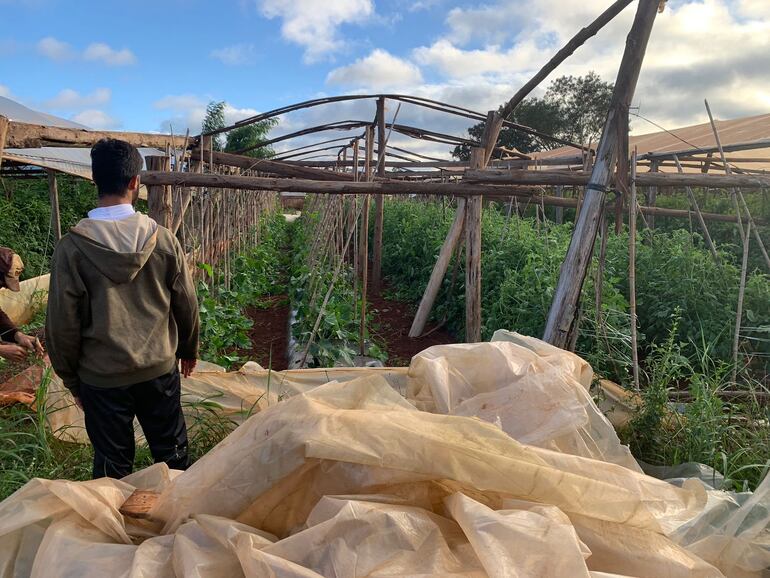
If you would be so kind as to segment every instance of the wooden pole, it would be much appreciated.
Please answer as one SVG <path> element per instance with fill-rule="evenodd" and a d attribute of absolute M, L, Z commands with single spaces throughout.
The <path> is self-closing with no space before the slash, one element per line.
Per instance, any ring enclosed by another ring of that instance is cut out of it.
<path fill-rule="evenodd" d="M 656 207 L 657 193 L 658 189 L 657 186 L 651 186 L 647 188 L 647 193 L 646 197 L 647 205 L 652 207 Z M 652 160 L 650 167 L 650 172 L 657 173 L 659 170 L 659 162 Z M 655 218 L 653 214 L 647 219 L 647 223 L 650 230 L 654 230 L 655 226 Z"/>
<path fill-rule="evenodd" d="M 3 155 L 4 150 L 7 136 L 9 121 L 7 117 L 0 115 L 0 168 L 2 167 Z"/>
<path fill-rule="evenodd" d="M 635 177 L 636 177 L 637 157 L 637 151 L 634 150 L 631 163 L 630 198 L 629 207 L 629 305 L 631 317 L 631 339 L 633 374 L 633 380 L 634 390 L 640 390 L 639 373 L 638 347 L 637 324 L 636 295 L 636 275 L 635 275 L 637 218 L 637 195 Z"/>
<path fill-rule="evenodd" d="M 466 234 L 466 281 L 465 285 L 466 305 L 466 342 L 473 343 L 481 341 L 481 237 L 482 215 L 482 196 L 473 196 L 468 198 L 467 202 L 465 228 Z M 485 162 L 485 150 L 481 148 L 472 148 L 471 153 L 471 166 L 478 166 Z"/>
<path fill-rule="evenodd" d="M 559 225 L 563 224 L 563 208 L 558 206 L 555 210 L 555 222 Z M 555 196 L 558 198 L 564 198 L 563 188 L 563 184 L 555 187 Z"/>
<path fill-rule="evenodd" d="M 714 244 L 707 227 L 694 194 L 690 187 L 686 187 L 686 191 L 691 205 L 695 211 L 702 231 L 707 245 L 716 263 L 719 263 L 719 257 Z M 678 172 L 682 173 L 683 169 L 676 155 L 673 158 L 677 166 Z"/>
<path fill-rule="evenodd" d="M 365 336 L 366 330 L 366 325 L 368 270 L 369 263 L 368 254 L 368 236 L 370 201 L 371 195 L 366 194 L 363 201 L 361 233 L 361 252 L 360 259 L 362 272 L 361 303 L 361 312 L 359 342 L 359 352 L 362 357 L 366 354 Z M 374 132 L 373 127 L 369 126 L 366 131 L 365 179 L 368 182 L 372 180 L 371 166 L 373 151 L 373 142 Z"/>
<path fill-rule="evenodd" d="M 623 220 L 623 205 L 629 194 L 629 120 L 628 109 L 621 106 L 617 113 L 618 119 L 618 149 L 617 172 L 616 180 L 617 194 L 615 206 L 615 234 L 619 235 L 622 230 Z"/>
<path fill-rule="evenodd" d="M 732 384 L 736 384 L 737 380 L 738 360 L 738 356 L 742 315 L 748 264 L 748 260 L 750 240 L 750 231 L 752 226 L 750 221 L 747 225 L 746 235 L 744 240 L 741 275 L 740 279 L 736 317 L 734 338 L 733 345 L 733 365 L 731 377 Z"/>
<path fill-rule="evenodd" d="M 489 124 L 490 132 L 487 140 L 482 140 L 488 153 L 484 162 L 487 163 L 492 153 L 488 145 L 496 143 L 502 123 L 531 92 L 535 88 L 560 64 L 565 60 L 579 47 L 619 14 L 624 8 L 630 4 L 632 0 L 617 0 L 595 20 L 590 24 L 582 29 L 562 48 L 523 86 L 513 96 L 502 108 L 499 114 L 495 112 L 495 124 Z M 496 121 L 499 116 L 499 123 Z"/>
<path fill-rule="evenodd" d="M 147 192 L 148 196 L 148 208 L 149 216 L 155 220 L 158 224 L 167 228 L 171 229 L 173 225 L 172 220 L 172 210 L 171 187 L 167 185 L 150 185 Z M 148 156 L 145 158 L 147 165 L 149 171 L 169 171 L 170 167 L 170 159 L 166 156 Z M 177 174 L 187 174 L 185 173 L 174 173 Z"/>
<path fill-rule="evenodd" d="M 384 198 L 382 194 L 377 194 L 375 197 L 375 221 L 373 243 L 372 291 L 377 295 L 380 291 L 381 285 L 382 239 L 384 222 Z M 385 177 L 386 136 L 385 129 L 385 97 L 380 97 L 377 101 L 377 134 L 378 142 L 377 175 L 380 179 Z"/>
<path fill-rule="evenodd" d="M 545 328 L 544 340 L 559 347 L 565 347 L 571 342 L 576 326 L 575 320 L 583 284 L 590 262 L 599 225 L 604 209 L 606 191 L 616 162 L 619 112 L 626 116 L 636 85 L 647 45 L 659 4 L 658 0 L 640 0 L 632 28 L 628 36 L 609 111 L 584 199 L 567 254 L 564 260 Z"/>
<path fill-rule="evenodd" d="M 721 143 L 720 137 L 707 100 L 704 99 L 705 106 L 707 111 L 712 129 L 724 168 L 725 172 L 728 176 L 732 174 L 731 166 L 726 161 L 724 150 Z M 731 192 L 731 196 L 738 220 L 738 230 L 745 245 L 746 242 L 746 237 L 742 221 L 742 213 L 738 203 L 736 190 L 734 188 Z"/>
<path fill-rule="evenodd" d="M 61 228 L 60 207 L 57 181 L 55 171 L 48 169 L 47 171 L 49 191 L 49 196 L 51 208 L 51 226 L 56 242 L 58 242 L 61 238 Z"/>
<path fill-rule="evenodd" d="M 458 202 L 454 220 L 442 246 L 424 294 L 422 298 L 409 333 L 409 337 L 414 338 L 419 337 L 423 332 L 427 323 L 431 310 L 439 291 L 453 253 L 461 236 L 464 224 L 466 211 L 466 202 L 464 198 L 458 198 Z"/>

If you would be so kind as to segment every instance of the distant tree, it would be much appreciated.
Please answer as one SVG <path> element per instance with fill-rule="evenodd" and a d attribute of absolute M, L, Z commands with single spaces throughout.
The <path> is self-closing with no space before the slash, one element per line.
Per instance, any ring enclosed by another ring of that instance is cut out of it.
<path fill-rule="evenodd" d="M 202 123 L 202 132 L 205 133 L 226 128 L 224 111 L 225 107 L 225 101 L 212 101 L 207 105 L 206 114 Z M 217 151 L 221 151 L 223 147 L 222 141 L 220 135 L 215 135 L 212 141 L 212 148 Z"/>
<path fill-rule="evenodd" d="M 612 83 L 605 82 L 593 71 L 583 77 L 563 76 L 552 81 L 542 98 L 526 98 L 506 120 L 528 126 L 546 134 L 584 144 L 590 141 L 597 142 L 601 134 L 614 87 Z M 513 129 L 502 129 L 496 145 L 526 153 L 560 146 L 552 141 L 541 139 Z M 453 152 L 453 156 L 462 160 L 469 160 L 471 148 L 467 145 L 458 145 Z M 468 132 L 472 140 L 479 141 L 483 132 L 484 122 L 470 128 Z"/>
<path fill-rule="evenodd" d="M 252 147 L 266 140 L 270 130 L 277 125 L 277 119 L 268 119 L 263 121 L 236 128 L 226 133 L 223 140 L 223 134 L 215 135 L 212 142 L 213 149 L 217 151 L 236 152 Z M 204 133 L 223 129 L 227 126 L 225 118 L 226 101 L 211 101 L 206 107 L 206 114 L 202 123 L 202 132 Z M 271 158 L 275 153 L 271 147 L 260 147 L 244 152 L 245 155 L 257 158 Z"/>
<path fill-rule="evenodd" d="M 255 146 L 261 142 L 266 141 L 270 130 L 277 125 L 277 120 L 273 118 L 232 129 L 227 135 L 224 150 L 228 152 L 235 152 Z M 266 146 L 246 151 L 242 154 L 256 158 L 271 158 L 275 153 L 272 147 Z"/>

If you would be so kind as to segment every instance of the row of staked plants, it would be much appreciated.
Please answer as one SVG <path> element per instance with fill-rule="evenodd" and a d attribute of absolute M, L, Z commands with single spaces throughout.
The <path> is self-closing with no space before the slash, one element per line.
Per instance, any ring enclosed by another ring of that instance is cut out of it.
<path fill-rule="evenodd" d="M 290 283 L 290 299 L 295 314 L 292 326 L 292 336 L 296 344 L 297 352 L 302 355 L 310 341 L 306 363 L 310 367 L 353 366 L 359 350 L 361 303 L 360 283 L 356 292 L 355 271 L 347 260 L 342 266 L 336 280 L 334 276 L 336 264 L 329 255 L 322 255 L 311 267 L 309 256 L 313 243 L 312 234 L 320 218 L 319 211 L 305 211 L 293 225 L 291 244 L 292 261 Z M 384 361 L 387 356 L 382 346 L 373 342 L 368 330 L 373 320 L 372 312 L 367 308 L 364 338 L 366 355 Z M 333 281 L 333 286 L 328 301 L 321 312 L 323 301 Z M 311 336 L 320 314 L 320 321 L 317 330 L 311 342 Z"/>
<path fill-rule="evenodd" d="M 770 407 L 761 395 L 767 393 L 768 361 L 770 357 L 770 278 L 754 266 L 747 275 L 738 384 L 748 395 L 726 401 L 719 392 L 731 387 L 731 356 L 740 272 L 737 249 L 725 239 L 720 244 L 720 264 L 715 263 L 699 235 L 686 229 L 667 228 L 653 232 L 641 230 L 637 246 L 636 281 L 643 406 L 623 436 L 638 458 L 653 464 L 676 464 L 687 460 L 709 464 L 740 484 L 752 487 L 763 477 L 768 460 Z M 503 206 L 492 204 L 484 209 L 482 220 L 482 338 L 489 339 L 496 329 L 507 329 L 538 337 L 542 335 L 560 268 L 572 235 L 572 223 L 559 224 L 530 217 L 508 217 Z M 577 352 L 591 363 L 597 374 L 630 387 L 631 362 L 628 281 L 628 235 L 625 231 L 608 235 L 599 311 L 596 307 L 598 259 L 594 259 L 584 286 Z M 444 203 L 394 200 L 385 203 L 383 243 L 383 273 L 396 299 L 418 304 L 454 215 L 454 207 Z M 464 255 L 461 248 L 451 261 L 432 314 L 432 324 L 442 324 L 459 339 L 464 335 Z M 693 401 L 674 405 L 668 398 L 675 391 Z"/>
<path fill-rule="evenodd" d="M 198 284 L 197 290 L 199 303 L 201 331 L 200 338 L 200 358 L 229 369 L 247 360 L 237 352 L 251 348 L 249 332 L 253 324 L 246 311 L 248 307 L 269 307 L 275 304 L 269 297 L 285 294 L 287 289 L 287 269 L 289 260 L 286 249 L 289 237 L 289 226 L 281 213 L 276 211 L 264 216 L 260 228 L 260 239 L 258 244 L 231 258 L 229 283 L 224 283 L 222 267 L 215 269 L 208 264 L 200 264 L 205 276 Z"/>

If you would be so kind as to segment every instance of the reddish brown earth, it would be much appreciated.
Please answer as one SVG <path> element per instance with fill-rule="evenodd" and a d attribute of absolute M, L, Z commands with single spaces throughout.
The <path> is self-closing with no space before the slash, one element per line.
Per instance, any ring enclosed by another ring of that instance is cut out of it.
<path fill-rule="evenodd" d="M 374 312 L 375 325 L 370 329 L 375 340 L 385 344 L 388 355 L 387 366 L 396 367 L 404 367 L 409 365 L 412 357 L 425 349 L 434 345 L 456 343 L 457 341 L 452 335 L 440 328 L 433 331 L 435 324 L 429 324 L 426 328 L 426 335 L 418 338 L 412 338 L 408 336 L 416 309 L 412 305 L 388 299 L 382 296 L 373 295 L 370 289 L 367 300 Z M 385 288 L 382 293 L 387 293 Z"/>
<path fill-rule="evenodd" d="M 249 332 L 249 337 L 252 343 L 252 348 L 238 351 L 239 356 L 258 362 L 265 369 L 269 368 L 278 371 L 287 369 L 288 364 L 286 354 L 288 339 L 288 329 L 289 307 L 288 298 L 284 295 L 266 298 L 262 301 L 268 306 L 264 308 L 251 306 L 246 309 L 247 316 L 253 321 L 253 325 Z"/>

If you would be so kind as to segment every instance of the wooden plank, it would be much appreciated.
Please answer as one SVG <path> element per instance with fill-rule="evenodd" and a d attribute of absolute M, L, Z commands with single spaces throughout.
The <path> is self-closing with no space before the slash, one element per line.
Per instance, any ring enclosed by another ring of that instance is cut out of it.
<path fill-rule="evenodd" d="M 465 288 L 466 310 L 466 343 L 472 343 L 481 342 L 481 248 L 482 206 L 482 197 L 477 195 L 468 198 L 467 202 L 465 226 L 466 236 L 466 273 Z M 482 148 L 473 148 L 471 152 L 471 167 L 483 166 L 486 161 L 486 150 Z"/>
<path fill-rule="evenodd" d="M 437 260 L 432 271 L 431 276 L 418 308 L 416 315 L 409 332 L 409 337 L 414 338 L 419 337 L 423 332 L 427 323 L 431 310 L 441 286 L 453 253 L 459 241 L 465 220 L 466 202 L 465 198 L 459 197 L 457 201 L 457 207 L 454 220 L 443 243 Z"/>
<path fill-rule="evenodd" d="M 137 519 L 146 519 L 150 518 L 150 513 L 157 502 L 160 494 L 156 492 L 139 490 L 135 490 L 128 498 L 118 510 L 125 517 Z"/>
<path fill-rule="evenodd" d="M 171 191 L 171 187 L 167 185 L 148 185 L 148 214 L 152 218 L 161 226 L 171 229 L 173 224 L 173 218 L 172 213 L 173 207 Z M 169 157 L 157 155 L 158 156 L 147 156 L 145 159 L 148 169 L 155 170 L 169 171 L 170 167 L 170 161 Z"/>
<path fill-rule="evenodd" d="M 604 207 L 607 188 L 610 183 L 617 156 L 619 112 L 628 110 L 633 96 L 647 45 L 659 4 L 659 0 L 640 0 L 633 25 L 627 39 L 625 51 L 620 66 L 609 111 L 597 152 L 596 159 L 568 250 L 562 265 L 545 329 L 544 340 L 558 347 L 566 348 L 577 331 L 576 317 L 584 280 L 591 261 L 594 245 Z"/>
<path fill-rule="evenodd" d="M 61 239 L 61 224 L 59 198 L 57 181 L 55 171 L 48 169 L 47 172 L 49 192 L 49 197 L 51 208 L 51 226 L 56 243 Z"/>
<path fill-rule="evenodd" d="M 630 186 L 629 213 L 629 308 L 631 319 L 631 337 L 632 359 L 633 382 L 635 391 L 640 390 L 639 371 L 638 348 L 637 321 L 636 294 L 636 276 L 635 269 L 636 263 L 637 199 L 636 182 L 635 182 L 637 162 L 637 151 L 634 150 L 631 163 L 631 170 L 632 172 Z M 603 282 L 600 278 L 599 282 Z"/>
<path fill-rule="evenodd" d="M 16 121 L 9 121 L 6 148 L 37 148 L 43 146 L 55 146 L 60 147 L 69 146 L 90 147 L 100 140 L 106 138 L 120 139 L 138 147 L 153 147 L 165 150 L 167 146 L 173 146 L 171 135 L 149 133 L 106 131 L 94 131 L 82 129 L 58 127 L 25 123 Z"/>

